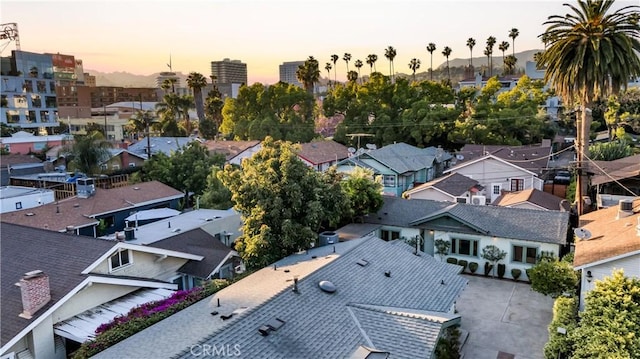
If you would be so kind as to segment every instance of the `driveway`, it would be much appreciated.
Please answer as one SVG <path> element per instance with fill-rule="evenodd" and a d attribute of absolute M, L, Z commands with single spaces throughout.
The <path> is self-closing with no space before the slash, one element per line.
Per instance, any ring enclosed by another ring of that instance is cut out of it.
<path fill-rule="evenodd" d="M 553 299 L 544 296 L 531 290 L 529 284 L 507 280 L 502 280 L 476 276 L 464 275 L 469 281 L 468 286 L 463 292 L 457 303 L 456 307 L 462 318 L 461 327 L 463 334 L 469 333 L 462 348 L 465 359 L 544 359 L 543 348 L 548 339 L 548 326 L 552 318 Z"/>

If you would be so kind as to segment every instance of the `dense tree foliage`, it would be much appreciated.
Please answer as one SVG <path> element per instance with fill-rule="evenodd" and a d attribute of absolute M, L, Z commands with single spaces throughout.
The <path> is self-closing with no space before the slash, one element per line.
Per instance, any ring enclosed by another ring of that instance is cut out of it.
<path fill-rule="evenodd" d="M 102 132 L 95 131 L 84 135 L 75 135 L 72 143 L 66 145 L 61 149 L 60 153 L 66 156 L 70 169 L 83 173 L 90 176 L 100 172 L 99 165 L 108 159 L 110 155 L 109 149 L 111 145 L 103 136 Z"/>
<path fill-rule="evenodd" d="M 575 293 L 577 284 L 579 279 L 577 274 L 572 265 L 568 260 L 559 260 L 554 257 L 549 258 L 541 258 L 528 272 L 529 279 L 531 282 L 531 289 L 542 294 L 556 298 L 566 293 Z"/>
<path fill-rule="evenodd" d="M 568 333 L 574 343 L 572 359 L 636 358 L 640 358 L 640 320 L 640 279 L 633 277 L 626 277 L 622 270 L 617 270 L 609 277 L 595 282 L 595 287 L 586 295 L 584 311 L 580 313 L 580 320 L 578 328 L 574 331 Z"/>
<path fill-rule="evenodd" d="M 222 95 L 215 84 L 212 90 L 208 92 L 204 105 L 204 112 L 205 116 L 203 121 L 201 121 L 199 128 L 199 135 L 206 139 L 215 139 L 218 134 L 220 126 L 221 126 L 223 119 L 222 111 L 224 106 L 224 100 L 222 99 Z"/>
<path fill-rule="evenodd" d="M 553 317 L 551 322 L 548 327 L 549 336 L 549 340 L 544 347 L 544 353 L 545 359 L 549 359 L 566 358 L 571 353 L 573 344 L 571 337 L 567 334 L 574 332 L 578 325 L 578 301 L 577 297 L 567 297 L 561 296 L 554 301 L 553 312 Z"/>
<path fill-rule="evenodd" d="M 219 209 L 225 210 L 230 208 L 234 205 L 231 199 L 231 192 L 224 185 L 217 175 L 223 169 L 218 166 L 212 166 L 210 174 L 207 177 L 207 185 L 200 199 L 200 206 L 204 208 Z"/>
<path fill-rule="evenodd" d="M 284 140 L 294 142 L 308 142 L 315 136 L 314 129 L 314 111 L 315 103 L 313 99 L 313 95 L 294 85 L 280 82 L 274 85 L 267 87 L 259 83 L 241 87 L 237 99 L 226 99 L 223 110 L 223 121 L 220 130 L 225 136 L 231 136 L 239 140 L 262 140 L 268 136 L 276 140 Z"/>
<path fill-rule="evenodd" d="M 360 217 L 364 215 L 377 212 L 383 205 L 382 191 L 383 187 L 380 178 L 374 178 L 372 171 L 361 167 L 356 167 L 341 184 L 342 188 L 348 199 L 349 209 L 346 214 L 353 219 Z"/>
<path fill-rule="evenodd" d="M 631 144 L 625 140 L 616 140 L 611 142 L 597 143 L 589 146 L 590 154 L 590 159 L 595 160 L 612 161 L 618 159 L 630 156 L 634 154 L 633 148 Z"/>

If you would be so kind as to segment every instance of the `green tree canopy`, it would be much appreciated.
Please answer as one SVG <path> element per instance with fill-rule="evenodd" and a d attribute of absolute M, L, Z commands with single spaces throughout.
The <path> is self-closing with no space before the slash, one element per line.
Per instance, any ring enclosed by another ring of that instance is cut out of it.
<path fill-rule="evenodd" d="M 350 206 L 349 214 L 352 219 L 376 212 L 381 208 L 383 204 L 382 191 L 383 187 L 380 178 L 374 178 L 372 171 L 361 167 L 355 167 L 353 170 L 342 183 L 342 188 L 348 198 Z"/>
<path fill-rule="evenodd" d="M 531 289 L 542 294 L 556 298 L 565 293 L 575 293 L 578 280 L 578 276 L 571 263 L 564 260 L 560 261 L 555 258 L 544 258 L 538 261 L 528 272 L 529 279 L 531 282 Z"/>
<path fill-rule="evenodd" d="M 112 147 L 110 142 L 106 141 L 102 133 L 97 131 L 93 131 L 86 135 L 75 135 L 72 143 L 66 145 L 62 148 L 61 153 L 66 155 L 67 159 L 71 159 L 70 166 L 72 170 L 76 170 L 89 176 L 100 173 L 99 165 L 108 159 L 110 155 L 109 148 Z"/>

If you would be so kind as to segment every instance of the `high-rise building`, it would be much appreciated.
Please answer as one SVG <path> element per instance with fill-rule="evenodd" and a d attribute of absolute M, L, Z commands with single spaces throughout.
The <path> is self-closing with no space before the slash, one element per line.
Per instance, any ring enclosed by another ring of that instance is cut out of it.
<path fill-rule="evenodd" d="M 29 128 L 39 128 L 43 131 L 47 128 L 59 126 L 58 119 L 58 110 L 53 60 L 51 55 L 34 53 L 14 49 L 10 57 L 2 57 L 0 68 L 1 72 L 0 81 L 1 91 L 0 122 L 14 127 Z"/>
<path fill-rule="evenodd" d="M 211 74 L 215 79 L 216 84 L 223 97 L 236 97 L 239 87 L 248 84 L 247 65 L 239 60 L 231 60 L 226 58 L 222 61 L 211 61 Z"/>
<path fill-rule="evenodd" d="M 168 72 L 161 72 L 156 78 L 156 84 L 158 88 L 161 88 L 165 80 L 174 79 L 175 81 L 174 85 L 174 89 L 180 87 L 180 77 L 174 72 L 170 71 Z"/>
<path fill-rule="evenodd" d="M 80 88 L 84 86 L 84 73 L 82 60 L 76 58 L 72 55 L 65 55 L 57 53 L 55 54 L 49 54 L 52 58 L 53 64 L 54 78 L 56 85 L 56 89 L 59 117 L 63 119 L 72 118 L 83 118 L 90 117 L 91 113 L 91 106 L 87 96 L 79 96 Z"/>
<path fill-rule="evenodd" d="M 159 97 L 157 89 L 153 88 L 114 87 L 112 86 L 97 86 L 90 88 L 90 100 L 92 108 L 101 108 L 104 106 L 119 102 L 127 102 L 131 101 L 136 102 L 157 102 Z"/>
<path fill-rule="evenodd" d="M 283 62 L 279 67 L 279 80 L 286 83 L 295 85 L 303 88 L 303 84 L 299 82 L 296 73 L 299 67 L 300 66 L 304 65 L 305 61 L 293 61 L 289 62 Z"/>

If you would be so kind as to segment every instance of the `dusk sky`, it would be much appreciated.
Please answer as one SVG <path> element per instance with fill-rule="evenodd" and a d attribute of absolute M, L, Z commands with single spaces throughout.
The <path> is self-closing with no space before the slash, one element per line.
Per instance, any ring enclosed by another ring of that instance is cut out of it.
<path fill-rule="evenodd" d="M 107 72 L 122 71 L 145 75 L 168 70 L 167 64 L 171 54 L 173 70 L 185 73 L 196 71 L 208 77 L 210 73 L 210 62 L 226 58 L 238 59 L 247 64 L 249 82 L 274 83 L 278 81 L 278 65 L 285 61 L 301 61 L 312 55 L 320 62 L 321 76 L 326 76 L 325 65 L 334 53 L 341 57 L 336 65 L 338 81 L 346 78 L 346 66 L 342 58 L 345 52 L 351 53 L 350 70 L 357 58 L 366 64 L 361 70 L 368 75 L 367 54 L 377 54 L 377 70 L 388 75 L 389 64 L 383 50 L 390 45 L 397 49 L 395 64 L 396 72 L 410 73 L 407 63 L 414 57 L 423 61 L 419 72 L 428 70 L 430 57 L 425 46 L 432 41 L 437 47 L 433 57 L 434 68 L 443 62 L 442 48 L 447 45 L 453 50 L 450 59 L 470 57 L 466 42 L 469 37 L 475 38 L 474 57 L 481 56 L 488 36 L 496 36 L 498 43 L 511 40 L 507 35 L 513 26 L 521 32 L 515 41 L 516 52 L 544 47 L 538 37 L 544 30 L 543 22 L 552 14 L 566 14 L 568 9 L 558 0 L 534 1 L 513 0 L 509 1 L 454 1 L 330 0 L 264 1 L 232 0 L 169 1 L 161 0 L 60 1 L 0 0 L 0 22 L 18 24 L 21 46 L 24 51 L 68 54 L 83 60 L 85 69 Z M 633 4 L 638 1 L 617 1 L 615 8 Z M 1 53 L 8 57 L 15 44 L 9 44 Z M 496 44 L 493 56 L 501 56 Z"/>

